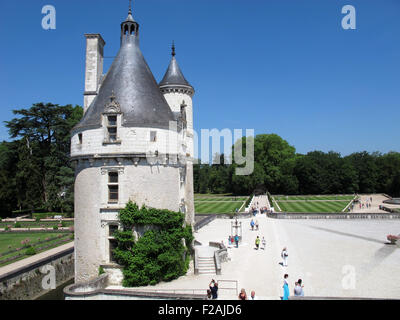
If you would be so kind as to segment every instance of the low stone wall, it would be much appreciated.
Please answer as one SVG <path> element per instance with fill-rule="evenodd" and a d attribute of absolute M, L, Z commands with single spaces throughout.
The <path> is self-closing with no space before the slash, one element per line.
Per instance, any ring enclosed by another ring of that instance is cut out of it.
<path fill-rule="evenodd" d="M 67 286 L 64 290 L 65 299 L 68 300 L 204 300 L 205 298 L 203 294 L 183 294 L 171 292 L 157 292 L 156 290 L 152 291 L 136 291 L 132 288 L 122 289 L 106 289 L 108 282 L 108 274 L 104 274 L 93 280 L 85 283 L 79 283 Z"/>
<path fill-rule="evenodd" d="M 222 273 L 222 268 L 221 264 L 222 262 L 226 262 L 228 259 L 228 254 L 227 249 L 222 243 L 214 242 L 209 242 L 209 246 L 212 247 L 219 249 L 214 252 L 214 261 L 216 269 L 216 274 L 219 275 Z"/>
<path fill-rule="evenodd" d="M 216 215 L 205 215 L 203 219 L 199 219 L 195 224 L 193 229 L 195 230 L 193 231 L 197 231 L 203 227 L 208 224 L 216 218 Z M 196 218 L 200 217 L 202 216 L 198 216 Z"/>
<path fill-rule="evenodd" d="M 267 213 L 268 217 L 278 219 L 400 219 L 400 213 L 340 213 L 279 213 L 273 212 L 275 213 Z"/>
<path fill-rule="evenodd" d="M 45 258 L 3 275 L 0 278 L 0 300 L 33 300 L 52 290 L 53 289 L 44 289 L 42 283 L 43 279 L 50 274 L 49 271 L 42 273 L 41 268 L 48 265 L 54 268 L 55 273 L 56 287 L 70 280 L 74 277 L 74 257 L 73 248 L 70 248 L 51 256 Z"/>

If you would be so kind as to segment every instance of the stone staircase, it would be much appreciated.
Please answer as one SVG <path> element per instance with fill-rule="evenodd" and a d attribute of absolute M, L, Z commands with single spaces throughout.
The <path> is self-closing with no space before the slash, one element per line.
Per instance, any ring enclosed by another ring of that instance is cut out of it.
<path fill-rule="evenodd" d="M 214 257 L 198 257 L 198 266 L 199 274 L 216 274 L 216 270 L 215 266 Z"/>

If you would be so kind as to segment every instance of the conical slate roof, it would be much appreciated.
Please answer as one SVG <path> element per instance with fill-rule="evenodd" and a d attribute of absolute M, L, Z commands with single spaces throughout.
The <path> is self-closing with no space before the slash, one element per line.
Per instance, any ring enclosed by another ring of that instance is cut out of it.
<path fill-rule="evenodd" d="M 168 68 L 163 78 L 159 84 L 160 87 L 164 86 L 173 85 L 191 86 L 187 80 L 185 78 L 181 70 L 175 57 L 175 48 L 173 45 L 172 50 L 172 57 Z"/>
<path fill-rule="evenodd" d="M 96 128 L 102 125 L 101 115 L 109 105 L 112 97 L 119 106 L 123 115 L 123 126 L 136 127 L 146 127 L 169 128 L 169 122 L 175 120 L 172 112 L 169 106 L 160 90 L 154 77 L 143 56 L 139 47 L 139 41 L 138 34 L 123 34 L 121 40 L 121 48 L 107 73 L 96 97 L 88 109 L 81 121 L 75 128 Z"/>

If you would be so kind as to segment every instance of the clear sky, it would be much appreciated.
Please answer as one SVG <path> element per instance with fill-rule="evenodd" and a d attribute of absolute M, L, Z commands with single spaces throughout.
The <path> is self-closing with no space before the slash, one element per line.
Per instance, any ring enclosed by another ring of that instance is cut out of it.
<path fill-rule="evenodd" d="M 317 150 L 327 151 L 333 150 L 345 155 L 358 151 L 400 151 L 400 0 L 134 0 L 133 16 L 140 24 L 141 49 L 157 81 L 161 79 L 169 63 L 171 42 L 175 39 L 178 61 L 185 76 L 197 91 L 194 97 L 194 124 L 196 130 L 218 128 L 254 129 L 256 134 L 275 133 L 283 137 L 301 153 Z M 83 105 L 85 42 L 84 33 L 100 33 L 106 41 L 105 57 L 114 57 L 119 50 L 120 24 L 127 16 L 128 0 L 30 0 L 8 1 L 0 0 L 0 121 L 10 120 L 13 116 L 11 109 L 27 108 L 37 102 Z M 49 4 L 56 8 L 56 30 L 42 30 L 42 7 Z M 349 4 L 356 8 L 356 30 L 342 29 L 342 7 Z M 0 127 L 0 139 L 9 139 L 3 123 Z M 105 60 L 105 71 L 110 66 L 112 59 Z"/>

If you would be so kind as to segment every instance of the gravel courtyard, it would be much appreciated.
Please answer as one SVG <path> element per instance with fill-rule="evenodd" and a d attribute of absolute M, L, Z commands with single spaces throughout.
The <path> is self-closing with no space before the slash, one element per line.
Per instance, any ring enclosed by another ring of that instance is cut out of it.
<path fill-rule="evenodd" d="M 163 283 L 142 289 L 196 289 L 198 293 L 205 292 L 211 279 L 222 280 L 238 280 L 238 289 L 244 288 L 248 294 L 254 289 L 258 299 L 279 299 L 282 295 L 282 280 L 285 273 L 289 274 L 289 286 L 291 295 L 293 294 L 294 282 L 300 277 L 303 281 L 305 296 L 346 297 L 385 298 L 400 298 L 400 248 L 387 244 L 386 234 L 400 234 L 400 220 L 283 220 L 267 218 L 263 215 L 256 215 L 260 226 L 259 231 L 252 231 L 250 227 L 251 218 L 241 219 L 243 226 L 243 241 L 238 248 L 228 247 L 230 261 L 222 263 L 222 275 L 194 275 L 192 270 L 185 276 L 168 283 Z M 232 219 L 216 219 L 195 233 L 195 238 L 204 245 L 211 241 L 227 243 Z M 220 299 L 238 299 L 234 290 L 220 289 Z M 254 242 L 257 235 L 267 240 L 266 250 L 255 250 Z M 288 267 L 282 267 L 280 253 L 285 245 L 289 251 Z"/>

